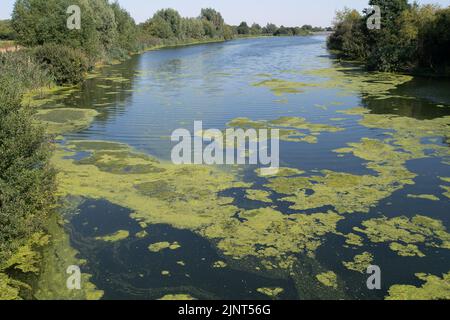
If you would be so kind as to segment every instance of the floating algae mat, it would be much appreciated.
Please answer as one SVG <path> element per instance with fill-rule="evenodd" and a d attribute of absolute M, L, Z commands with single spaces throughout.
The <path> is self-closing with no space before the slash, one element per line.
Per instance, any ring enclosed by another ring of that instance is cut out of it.
<path fill-rule="evenodd" d="M 46 126 L 47 132 L 53 134 L 57 134 L 80 130 L 89 126 L 93 120 L 99 113 L 92 109 L 84 109 L 62 108 L 56 109 L 46 109 L 38 111 L 36 116 L 37 120 L 41 122 Z"/>
<path fill-rule="evenodd" d="M 303 93 L 302 88 L 309 87 L 314 87 L 315 85 L 313 84 L 297 82 L 288 81 L 279 79 L 273 79 L 267 80 L 252 84 L 256 87 L 266 87 L 270 89 L 275 95 L 280 96 L 284 94 Z"/>
<path fill-rule="evenodd" d="M 63 214 L 65 234 L 59 222 L 48 241 L 52 244 L 46 253 L 47 265 L 38 271 L 21 262 L 32 248 L 25 248 L 17 266 L 41 274 L 37 298 L 75 298 L 188 300 L 193 299 L 448 299 L 450 262 L 449 214 L 450 112 L 428 100 L 411 95 L 419 85 L 411 76 L 366 72 L 357 66 L 339 64 L 328 58 L 322 37 L 283 37 L 225 44 L 172 49 L 135 56 L 124 63 L 102 69 L 77 90 L 46 95 L 29 104 L 37 107 L 37 120 L 46 124 L 50 133 L 59 134 L 51 161 L 57 171 L 58 195 L 65 200 Z M 280 170 L 263 176 L 259 166 L 174 165 L 170 159 L 173 144 L 168 137 L 181 126 L 190 131 L 195 120 L 203 120 L 204 129 L 280 129 Z M 65 292 L 65 264 L 80 266 L 87 289 L 75 295 Z M 382 273 L 382 290 L 367 290 L 367 268 L 371 265 L 379 266 Z M 0 267 L 0 286 L 5 295 L 16 296 L 17 288 Z M 48 281 L 57 274 L 57 283 Z"/>

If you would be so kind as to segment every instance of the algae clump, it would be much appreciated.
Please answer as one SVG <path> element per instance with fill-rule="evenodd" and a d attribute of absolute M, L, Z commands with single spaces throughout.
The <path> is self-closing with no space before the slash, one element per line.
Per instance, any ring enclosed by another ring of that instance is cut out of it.
<path fill-rule="evenodd" d="M 330 271 L 329 271 L 327 272 L 326 272 L 316 275 L 317 280 L 324 285 L 328 287 L 331 287 L 335 289 L 338 287 L 337 280 L 337 276 L 334 272 Z"/>
<path fill-rule="evenodd" d="M 316 85 L 312 83 L 297 82 L 278 79 L 269 79 L 271 80 L 266 80 L 253 84 L 253 86 L 258 87 L 264 87 L 268 88 L 277 96 L 281 96 L 284 94 L 292 94 L 301 93 L 304 91 L 301 89 L 308 87 L 316 87 Z"/>
<path fill-rule="evenodd" d="M 166 249 L 175 250 L 181 247 L 178 243 L 178 242 L 171 243 L 167 242 L 158 242 L 160 243 L 155 243 L 148 246 L 150 247 L 148 247 L 151 252 L 158 252 L 162 251 Z"/>
<path fill-rule="evenodd" d="M 403 256 L 415 256 L 424 257 L 423 253 L 418 249 L 417 245 L 420 244 L 431 247 L 444 248 L 450 248 L 450 234 L 446 232 L 446 229 L 442 222 L 425 216 L 417 215 L 410 219 L 406 217 L 383 218 L 373 219 L 362 222 L 363 228 L 355 227 L 354 230 L 367 236 L 370 241 L 374 243 L 389 243 L 392 250 Z"/>
<path fill-rule="evenodd" d="M 267 296 L 273 299 L 277 298 L 278 296 L 284 292 L 284 289 L 282 288 L 271 288 L 266 287 L 262 288 L 258 288 L 257 291 L 258 292 Z"/>
<path fill-rule="evenodd" d="M 440 199 L 434 195 L 426 194 L 422 194 L 418 195 L 408 194 L 407 197 L 410 198 L 417 199 L 421 199 L 433 201 L 439 201 Z"/>
<path fill-rule="evenodd" d="M 271 203 L 272 201 L 270 198 L 271 194 L 270 192 L 262 190 L 253 190 L 249 189 L 247 190 L 246 191 L 246 198 L 250 200 L 258 201 L 266 203 Z"/>
<path fill-rule="evenodd" d="M 257 121 L 246 118 L 235 118 L 226 125 L 229 127 L 245 129 L 278 129 L 279 131 L 279 139 L 283 141 L 298 142 L 304 142 L 313 144 L 317 142 L 317 135 L 323 132 L 337 132 L 345 130 L 344 128 L 323 124 L 311 123 L 304 118 L 298 117 L 281 117 L 272 121 L 259 120 Z"/>
<path fill-rule="evenodd" d="M 213 264 L 213 268 L 223 268 L 227 267 L 227 264 L 223 261 L 217 261 Z"/>
<path fill-rule="evenodd" d="M 123 230 L 119 230 L 113 234 L 105 236 L 100 237 L 96 237 L 95 239 L 100 241 L 109 242 L 117 242 L 125 239 L 129 237 L 129 231 Z"/>
<path fill-rule="evenodd" d="M 44 123 L 49 134 L 58 134 L 81 130 L 87 128 L 91 124 L 94 119 L 99 113 L 92 109 L 61 108 L 56 109 L 43 109 L 38 111 L 36 115 L 36 119 L 40 122 Z"/>
<path fill-rule="evenodd" d="M 371 264 L 373 260 L 373 255 L 367 252 L 355 256 L 353 260 L 354 261 L 347 262 L 343 262 L 343 264 L 347 269 L 355 271 L 362 273 L 364 273 Z"/>
<path fill-rule="evenodd" d="M 417 287 L 410 285 L 394 285 L 390 287 L 388 297 L 387 295 L 386 300 L 450 300 L 450 272 L 443 275 L 442 278 L 437 276 L 423 273 L 416 274 L 416 277 L 425 282 L 421 287 Z"/>
<path fill-rule="evenodd" d="M 187 294 L 169 294 L 171 295 L 166 295 L 158 299 L 159 300 L 165 300 L 180 301 L 184 301 L 197 300 L 191 296 Z"/>
<path fill-rule="evenodd" d="M 404 245 L 396 242 L 394 242 L 390 244 L 390 249 L 398 253 L 398 255 L 403 256 L 411 257 L 413 256 L 424 257 L 425 255 L 419 250 L 418 246 L 412 244 L 408 244 Z"/>

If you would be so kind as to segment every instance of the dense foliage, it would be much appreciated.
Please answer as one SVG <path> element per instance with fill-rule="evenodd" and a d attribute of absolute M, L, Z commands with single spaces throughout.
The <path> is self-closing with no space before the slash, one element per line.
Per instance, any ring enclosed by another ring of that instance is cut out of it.
<path fill-rule="evenodd" d="M 15 38 L 15 33 L 12 27 L 10 20 L 0 20 L 0 40 L 14 40 Z"/>
<path fill-rule="evenodd" d="M 310 34 L 313 32 L 325 31 L 325 29 L 317 27 L 313 27 L 309 25 L 305 25 L 301 27 L 289 27 L 281 26 L 279 27 L 272 23 L 268 23 L 265 27 L 261 27 L 260 25 L 255 23 L 250 26 L 245 21 L 235 28 L 238 35 L 249 35 L 258 36 L 262 35 L 269 36 L 302 36 Z"/>
<path fill-rule="evenodd" d="M 426 70 L 438 73 L 449 73 L 450 61 L 450 38 L 448 30 L 450 30 L 450 7 L 445 9 L 432 5 L 409 4 L 407 0 L 371 0 L 368 4 L 380 6 L 382 18 L 380 30 L 369 30 L 366 25 L 370 14 L 367 10 L 361 14 L 354 10 L 347 9 L 337 13 L 334 33 L 328 38 L 328 47 L 339 52 L 349 58 L 364 61 L 369 70 L 412 72 Z"/>
<path fill-rule="evenodd" d="M 134 20 L 117 3 L 111 4 L 106 0 L 17 0 L 13 11 L 12 24 L 17 34 L 17 39 L 20 44 L 29 47 L 53 43 L 75 48 L 83 49 L 92 60 L 99 60 L 103 58 L 110 57 L 112 52 L 123 50 L 134 51 L 136 42 L 136 26 Z M 68 30 L 67 25 L 67 8 L 72 5 L 78 5 L 81 10 L 81 30 Z"/>
<path fill-rule="evenodd" d="M 0 199 L 0 276 L 5 279 L 5 273 L 9 273 L 9 260 L 34 234 L 43 230 L 46 220 L 54 201 L 54 175 L 48 164 L 49 150 L 43 129 L 34 123 L 32 109 L 21 103 L 23 93 L 28 90 L 49 84 L 49 80 L 46 74 L 30 56 L 24 52 L 0 54 Z M 0 283 L 1 290 L 3 291 L 5 283 Z M 0 292 L 0 296 L 3 296 L 4 292 Z"/>
<path fill-rule="evenodd" d="M 83 79 L 85 74 L 88 70 L 89 67 L 88 60 L 83 51 L 65 46 L 54 44 L 45 44 L 45 45 L 37 47 L 33 50 L 33 55 L 38 63 L 46 70 L 55 82 L 60 85 L 68 85 L 80 83 Z"/>

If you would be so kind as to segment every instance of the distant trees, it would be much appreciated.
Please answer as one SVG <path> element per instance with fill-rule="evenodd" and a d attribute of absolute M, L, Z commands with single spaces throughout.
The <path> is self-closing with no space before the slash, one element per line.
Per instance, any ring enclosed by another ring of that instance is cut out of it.
<path fill-rule="evenodd" d="M 116 3 L 111 4 L 106 0 L 17 0 L 15 4 L 12 19 L 12 25 L 17 34 L 17 41 L 21 44 L 29 47 L 53 43 L 64 45 L 74 48 L 79 48 L 86 52 L 91 59 L 95 61 L 109 56 L 116 49 L 130 50 L 137 43 L 132 40 L 136 31 L 134 20 Z M 82 26 L 80 30 L 68 30 L 66 24 L 68 16 L 66 12 L 69 5 L 77 5 L 81 8 L 82 16 Z"/>
<path fill-rule="evenodd" d="M 237 33 L 240 35 L 246 35 L 250 34 L 250 29 L 247 23 L 245 22 L 241 22 L 241 23 L 237 28 Z"/>
<path fill-rule="evenodd" d="M 259 24 L 255 23 L 252 24 L 250 28 L 246 21 L 243 21 L 239 26 L 235 27 L 237 35 L 251 35 L 282 36 L 302 36 L 310 34 L 316 31 L 322 31 L 325 29 L 309 26 L 311 25 L 305 25 L 301 27 L 288 27 L 282 26 L 278 27 L 272 23 L 268 23 L 265 27 L 261 27 Z"/>
<path fill-rule="evenodd" d="M 176 10 L 172 9 L 168 8 L 170 9 L 163 9 L 156 12 L 153 18 L 160 22 L 164 23 L 170 30 L 170 36 L 173 36 L 178 37 L 181 35 L 182 27 L 181 29 L 182 19 L 180 15 Z"/>
<path fill-rule="evenodd" d="M 15 33 L 12 27 L 11 22 L 10 20 L 0 20 L 0 40 L 14 40 L 15 38 Z"/>
<path fill-rule="evenodd" d="M 125 50 L 129 53 L 138 50 L 139 46 L 138 41 L 138 29 L 136 25 L 135 21 L 128 12 L 124 9 L 115 1 L 111 6 L 114 13 L 117 31 L 117 47 Z"/>
<path fill-rule="evenodd" d="M 225 24 L 224 20 L 221 14 L 215 10 L 210 8 L 206 8 L 201 10 L 199 17 L 195 18 L 183 18 L 175 9 L 164 9 L 159 11 L 150 19 L 145 22 L 142 26 L 142 31 L 145 35 L 161 40 L 168 40 L 172 39 L 173 41 L 189 39 L 198 40 L 207 38 L 230 39 L 233 37 L 233 32 L 231 28 Z"/>
<path fill-rule="evenodd" d="M 215 34 L 218 35 L 223 35 L 224 30 L 225 22 L 221 14 L 215 10 L 211 8 L 201 9 L 200 19 L 205 20 L 209 22 L 214 26 Z"/>
<path fill-rule="evenodd" d="M 262 33 L 262 28 L 259 24 L 255 23 L 253 23 L 250 29 L 250 34 L 255 35 L 261 35 Z"/>
<path fill-rule="evenodd" d="M 409 4 L 406 0 L 371 0 L 369 4 L 380 6 L 382 15 L 382 24 L 380 30 L 369 30 L 366 23 L 370 12 L 364 11 L 362 15 L 354 10 L 347 9 L 337 13 L 333 33 L 328 40 L 328 47 L 352 59 L 358 59 L 364 61 L 368 69 L 384 71 L 418 71 L 424 69 L 450 74 L 450 38 L 448 30 L 450 30 L 450 7 L 445 9 L 432 5 Z"/>
<path fill-rule="evenodd" d="M 262 30 L 263 34 L 270 35 L 274 35 L 278 29 L 276 25 L 272 23 L 268 23 Z"/>

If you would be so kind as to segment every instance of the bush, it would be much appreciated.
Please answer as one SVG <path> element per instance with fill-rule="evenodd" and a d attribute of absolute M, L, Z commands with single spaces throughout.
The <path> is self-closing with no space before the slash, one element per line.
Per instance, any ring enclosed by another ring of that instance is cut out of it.
<path fill-rule="evenodd" d="M 30 51 L 24 50 L 0 54 L 0 67 L 3 77 L 9 76 L 15 80 L 13 85 L 18 94 L 27 90 L 31 90 L 50 85 L 52 80 L 47 71 L 43 70 L 31 54 Z M 12 91 L 6 88 L 0 88 L 2 90 L 2 94 L 11 93 Z M 12 81 L 8 82 L 4 82 L 11 85 Z"/>
<path fill-rule="evenodd" d="M 49 73 L 57 84 L 63 85 L 68 84 L 70 85 L 79 83 L 83 81 L 84 75 L 89 69 L 89 62 L 85 54 L 81 50 L 72 48 L 65 46 L 53 44 L 48 44 L 42 46 L 36 47 L 33 52 L 36 59 Z"/>
<path fill-rule="evenodd" d="M 22 96 L 25 91 L 46 83 L 45 75 L 26 53 L 16 54 L 0 54 L 0 276 L 3 271 L 4 264 L 17 250 L 20 246 L 24 245 L 33 234 L 42 230 L 54 201 L 53 195 L 55 183 L 53 170 L 48 166 L 49 150 L 49 145 L 42 129 L 33 122 L 33 109 L 21 104 Z M 33 84 L 33 80 L 39 82 Z M 24 82 L 28 76 L 29 80 Z"/>
<path fill-rule="evenodd" d="M 115 9 L 105 0 L 16 0 L 12 16 L 12 25 L 17 34 L 17 40 L 19 44 L 28 47 L 43 45 L 53 43 L 81 49 L 87 53 L 90 58 L 97 60 L 105 57 L 113 46 L 124 39 L 117 39 L 118 35 L 118 30 L 114 9 L 118 13 L 121 9 L 115 7 Z M 66 10 L 71 5 L 77 5 L 81 8 L 82 26 L 81 30 L 68 30 L 66 24 L 68 16 Z M 127 21 L 126 17 L 121 14 L 118 18 L 120 23 Z M 128 30 L 128 26 L 123 24 L 121 32 Z"/>
<path fill-rule="evenodd" d="M 13 29 L 12 28 L 10 20 L 0 20 L 0 40 L 14 40 L 15 38 L 15 33 Z"/>
<path fill-rule="evenodd" d="M 364 62 L 367 69 L 380 71 L 423 72 L 447 73 L 450 65 L 450 39 L 448 31 L 450 27 L 450 8 L 444 9 L 434 5 L 420 5 L 416 3 L 409 5 L 406 0 L 371 0 L 370 5 L 380 5 L 383 13 L 382 28 L 378 30 L 368 30 L 366 23 L 369 11 L 362 16 L 356 11 L 347 9 L 337 13 L 336 21 L 334 27 L 334 33 L 328 38 L 328 48 L 339 51 L 343 55 L 352 59 L 356 59 Z"/>

